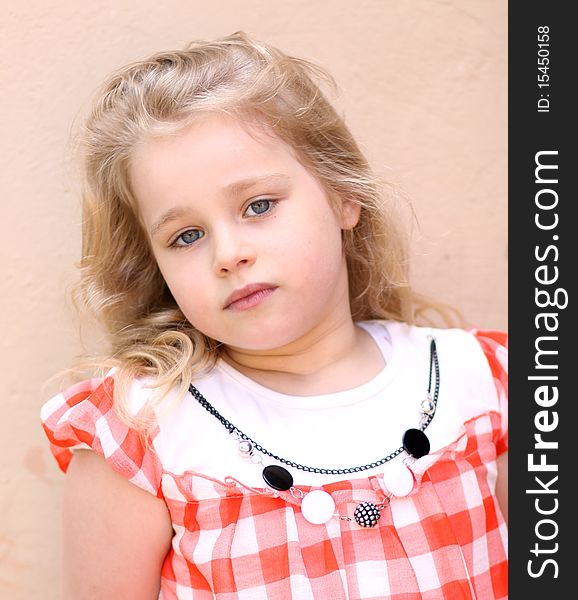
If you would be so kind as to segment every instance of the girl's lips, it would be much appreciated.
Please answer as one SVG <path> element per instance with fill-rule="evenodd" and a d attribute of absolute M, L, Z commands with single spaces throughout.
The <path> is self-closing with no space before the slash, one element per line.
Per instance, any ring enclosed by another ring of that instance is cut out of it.
<path fill-rule="evenodd" d="M 239 311 L 243 311 L 258 305 L 278 288 L 270 284 L 251 284 L 233 293 L 226 301 L 224 309 Z"/>

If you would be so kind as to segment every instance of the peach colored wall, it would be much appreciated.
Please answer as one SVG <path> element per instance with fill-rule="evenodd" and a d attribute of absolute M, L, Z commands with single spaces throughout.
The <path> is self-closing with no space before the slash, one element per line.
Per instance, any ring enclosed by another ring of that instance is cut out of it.
<path fill-rule="evenodd" d="M 80 350 L 75 323 L 64 293 L 75 277 L 73 266 L 79 252 L 79 217 L 76 179 L 70 157 L 70 131 L 86 109 L 94 89 L 113 68 L 157 50 L 182 47 L 189 39 L 217 37 L 241 28 L 292 53 L 320 62 L 334 75 L 341 89 L 338 105 L 377 171 L 402 186 L 413 202 L 420 226 L 413 248 L 413 275 L 419 289 L 459 307 L 470 322 L 485 327 L 506 327 L 506 64 L 507 4 L 500 0 L 372 0 L 282 1 L 256 0 L 200 2 L 194 0 L 130 1 L 27 0 L 23 2 L 4 0 L 0 31 L 1 200 L 2 204 L 2 398 L 0 473 L 0 597 L 14 600 L 59 598 L 59 546 L 61 477 L 52 461 L 39 426 L 38 409 L 54 386 L 44 384 Z"/>

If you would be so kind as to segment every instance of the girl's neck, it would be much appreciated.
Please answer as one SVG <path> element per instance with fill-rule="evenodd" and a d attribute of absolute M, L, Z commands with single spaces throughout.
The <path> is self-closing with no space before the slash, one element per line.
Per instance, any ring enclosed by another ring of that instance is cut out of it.
<path fill-rule="evenodd" d="M 375 377 L 384 367 L 385 363 L 381 352 L 369 334 L 362 329 L 355 326 L 351 318 L 343 318 L 328 325 L 321 331 L 312 332 L 284 347 L 272 351 L 254 352 L 236 348 L 226 347 L 222 353 L 222 359 L 231 366 L 256 382 L 275 391 L 291 395 L 304 396 L 338 392 L 358 387 Z"/>

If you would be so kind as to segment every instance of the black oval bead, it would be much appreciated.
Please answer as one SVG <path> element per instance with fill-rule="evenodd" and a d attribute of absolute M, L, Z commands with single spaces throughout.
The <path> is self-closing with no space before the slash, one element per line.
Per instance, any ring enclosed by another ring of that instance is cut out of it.
<path fill-rule="evenodd" d="M 289 490 L 293 485 L 293 476 L 284 468 L 277 465 L 269 465 L 263 469 L 262 475 L 265 482 L 273 489 L 281 491 Z"/>
<path fill-rule="evenodd" d="M 403 434 L 402 444 L 405 451 L 416 459 L 428 454 L 430 450 L 430 445 L 429 440 L 424 432 L 418 429 L 409 429 Z"/>

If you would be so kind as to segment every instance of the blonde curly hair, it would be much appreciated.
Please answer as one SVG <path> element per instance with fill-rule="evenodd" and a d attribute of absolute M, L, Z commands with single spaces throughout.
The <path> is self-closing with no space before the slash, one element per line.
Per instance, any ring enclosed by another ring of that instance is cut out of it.
<path fill-rule="evenodd" d="M 347 261 L 351 310 L 354 320 L 390 319 L 414 323 L 419 310 L 434 307 L 410 291 L 406 244 L 391 206 L 394 194 L 388 185 L 375 176 L 346 125 L 319 89 L 322 82 L 336 88 L 333 78 L 314 63 L 288 55 L 239 31 L 222 39 L 193 42 L 183 50 L 157 53 L 148 59 L 128 65 L 111 76 L 98 95 L 81 135 L 81 156 L 83 163 L 83 238 L 80 279 L 75 296 L 78 304 L 92 312 L 106 329 L 111 345 L 110 355 L 96 362 L 103 368 L 115 367 L 115 403 L 120 416 L 133 426 L 146 430 L 153 409 L 175 385 L 184 395 L 191 379 L 215 365 L 220 343 L 204 335 L 189 324 L 168 289 L 152 255 L 144 229 L 139 221 L 129 178 L 130 156 L 136 144 L 151 136 L 165 136 L 183 129 L 203 112 L 222 113 L 260 124 L 291 146 L 304 166 L 317 178 L 331 198 L 347 199 L 361 205 L 360 220 L 354 229 L 343 232 L 343 246 Z M 138 418 L 129 410 L 127 388 L 135 376 L 149 377 L 156 392 Z"/>

